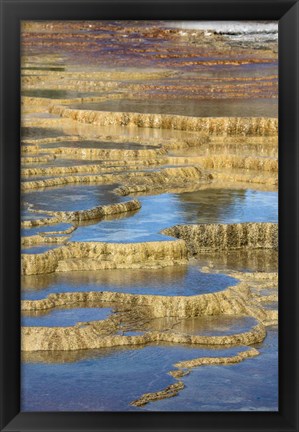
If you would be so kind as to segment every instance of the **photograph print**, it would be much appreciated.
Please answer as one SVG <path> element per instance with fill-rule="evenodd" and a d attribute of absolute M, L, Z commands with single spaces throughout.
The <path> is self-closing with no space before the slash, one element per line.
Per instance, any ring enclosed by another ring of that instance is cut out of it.
<path fill-rule="evenodd" d="M 278 411 L 278 25 L 278 21 L 96 21 L 21 21 L 21 397 L 21 412 L 203 412 Z"/>

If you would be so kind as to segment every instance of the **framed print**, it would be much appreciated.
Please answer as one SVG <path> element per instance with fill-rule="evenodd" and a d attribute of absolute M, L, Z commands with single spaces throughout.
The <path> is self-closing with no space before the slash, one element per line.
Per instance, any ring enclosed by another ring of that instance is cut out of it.
<path fill-rule="evenodd" d="M 298 176 L 298 1 L 195 1 L 191 2 L 57 1 L 1 0 L 2 105 L 1 124 L 1 431 L 66 430 L 99 431 L 143 430 L 147 431 L 184 430 L 298 431 L 298 368 L 296 357 L 298 346 L 298 235 Z"/>

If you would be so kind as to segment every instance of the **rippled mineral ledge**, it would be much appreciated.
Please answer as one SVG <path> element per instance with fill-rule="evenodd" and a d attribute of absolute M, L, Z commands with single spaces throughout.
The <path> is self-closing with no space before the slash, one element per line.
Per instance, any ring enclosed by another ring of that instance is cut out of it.
<path fill-rule="evenodd" d="M 191 254 L 206 250 L 220 250 L 249 248 L 260 249 L 278 249 L 278 225 L 274 223 L 241 223 L 239 224 L 206 224 L 180 225 L 169 228 L 162 231 L 163 234 L 183 239 L 186 243 Z"/>
<path fill-rule="evenodd" d="M 76 222 L 92 220 L 98 220 L 105 217 L 105 216 L 121 214 L 121 213 L 132 212 L 140 209 L 142 204 L 137 200 L 131 200 L 123 203 L 99 206 L 89 209 L 85 210 L 73 211 L 53 211 L 47 210 L 39 211 L 30 209 L 33 213 L 44 213 L 48 214 L 51 218 L 37 219 L 27 221 L 23 221 L 21 225 L 23 229 L 34 226 L 38 226 L 56 224 L 62 222 Z"/>
<path fill-rule="evenodd" d="M 54 106 L 50 108 L 51 113 L 75 120 L 81 122 L 94 124 L 103 126 L 112 125 L 119 125 L 124 126 L 133 125 L 141 127 L 182 130 L 185 131 L 197 131 L 207 133 L 210 135 L 241 136 L 276 136 L 278 132 L 278 122 L 276 118 L 248 117 L 208 117 L 204 118 L 174 115 L 160 114 L 122 113 L 71 109 L 60 106 Z"/>
<path fill-rule="evenodd" d="M 175 241 L 156 242 L 138 243 L 126 243 L 80 242 L 70 242 L 66 245 L 56 249 L 40 254 L 27 254 L 22 256 L 22 274 L 29 275 L 63 271 L 111 269 L 122 268 L 158 268 L 178 264 L 186 263 L 188 254 L 185 242 L 181 240 Z"/>
<path fill-rule="evenodd" d="M 178 226 L 163 230 L 163 234 L 178 237 L 179 240 L 158 242 L 130 243 L 70 242 L 64 246 L 39 254 L 27 254 L 22 256 L 22 274 L 27 275 L 66 271 L 110 269 L 121 268 L 156 268 L 186 263 L 188 259 L 188 254 L 195 254 L 202 250 L 253 248 L 278 249 L 278 225 L 271 223 L 244 223 L 242 224 L 207 224 Z M 55 219 L 55 223 L 62 219 Z"/>
<path fill-rule="evenodd" d="M 180 334 L 169 331 L 157 332 L 152 331 L 136 336 L 116 335 L 120 322 L 116 315 L 103 321 L 80 324 L 68 328 L 30 327 L 22 329 L 22 349 L 26 351 L 34 350 L 68 350 L 87 349 L 112 346 L 142 344 L 158 341 L 167 342 L 216 345 L 229 344 L 240 344 L 247 345 L 263 341 L 266 334 L 264 325 L 277 321 L 277 312 L 263 308 L 263 297 L 251 290 L 248 281 L 263 280 L 273 283 L 273 274 L 254 274 L 245 276 L 241 274 L 236 275 L 242 280 L 239 284 L 219 292 L 188 297 L 180 296 L 137 295 L 113 292 L 99 292 L 52 294 L 46 300 L 22 301 L 22 311 L 43 310 L 79 303 L 83 306 L 92 302 L 123 304 L 138 315 L 138 308 L 145 308 L 143 311 L 149 319 L 160 317 L 180 317 L 180 318 L 226 314 L 252 316 L 260 322 L 249 331 L 244 333 L 224 336 L 205 336 Z M 188 248 L 192 254 L 203 249 L 214 249 L 222 244 L 224 248 L 277 248 L 277 224 L 261 223 L 223 225 L 210 224 L 170 227 L 169 234 L 183 239 L 173 241 L 125 244 L 71 242 L 63 247 L 40 254 L 26 255 L 22 257 L 23 274 L 38 274 L 59 271 L 123 268 L 134 268 L 153 267 L 186 263 L 189 257 Z"/>
<path fill-rule="evenodd" d="M 174 366 L 178 368 L 183 368 L 186 370 L 181 370 L 181 369 L 169 372 L 173 377 L 177 379 L 189 373 L 190 369 L 196 367 L 206 365 L 226 365 L 238 363 L 243 361 L 244 359 L 257 356 L 260 353 L 254 348 L 248 349 L 250 350 L 243 351 L 234 356 L 226 357 L 203 357 L 195 359 L 189 361 L 185 361 L 177 363 Z M 138 407 L 141 407 L 145 405 L 150 402 L 156 401 L 161 399 L 170 398 L 178 395 L 179 391 L 184 389 L 185 385 L 181 380 L 165 388 L 164 390 L 153 393 L 148 393 L 143 395 L 138 399 L 132 402 L 131 405 Z"/>
<path fill-rule="evenodd" d="M 98 321 L 79 323 L 71 327 L 22 327 L 22 351 L 77 350 L 132 345 L 142 345 L 154 342 L 168 342 L 180 344 L 220 345 L 249 345 L 263 341 L 266 335 L 266 326 L 277 323 L 277 311 L 264 308 L 263 303 L 269 301 L 269 296 L 265 296 L 263 292 L 268 286 L 272 286 L 275 294 L 277 286 L 277 273 L 237 273 L 234 275 L 242 280 L 236 285 L 217 293 L 191 296 L 174 296 L 140 295 L 112 292 L 83 292 L 51 294 L 46 299 L 38 300 L 24 300 L 21 307 L 23 312 L 44 311 L 59 307 L 68 307 L 74 304 L 86 307 L 93 304 L 110 305 L 115 304 L 116 312 L 103 321 Z M 216 316 L 250 316 L 256 318 L 256 323 L 248 330 L 225 335 L 205 335 L 184 333 L 166 324 L 158 331 L 147 329 L 150 322 L 160 317 L 164 318 L 168 316 L 178 321 L 191 317 Z M 234 359 L 198 359 L 190 362 L 177 364 L 176 367 L 194 367 L 198 365 L 211 363 L 217 364 L 241 361 L 242 357 Z M 125 327 L 134 329 L 137 325 L 139 335 L 127 335 L 118 333 Z"/>

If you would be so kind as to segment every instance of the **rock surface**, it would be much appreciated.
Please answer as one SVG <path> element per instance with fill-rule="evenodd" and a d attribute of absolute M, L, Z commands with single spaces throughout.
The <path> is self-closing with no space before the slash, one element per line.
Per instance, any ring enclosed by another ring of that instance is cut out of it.
<path fill-rule="evenodd" d="M 241 223 L 239 224 L 205 224 L 183 225 L 179 225 L 163 230 L 163 234 L 185 240 L 191 254 L 196 254 L 201 251 L 212 250 L 245 249 L 278 249 L 278 225 L 274 223 Z"/>

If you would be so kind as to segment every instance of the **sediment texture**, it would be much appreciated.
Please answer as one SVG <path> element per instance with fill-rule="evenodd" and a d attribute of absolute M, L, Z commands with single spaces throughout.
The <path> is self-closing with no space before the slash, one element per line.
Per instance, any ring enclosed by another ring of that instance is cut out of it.
<path fill-rule="evenodd" d="M 234 356 L 224 357 L 203 357 L 191 360 L 184 361 L 176 363 L 174 366 L 180 368 L 192 368 L 200 366 L 209 365 L 225 365 L 229 364 L 238 363 L 242 361 L 247 358 L 253 357 L 259 355 L 258 349 L 252 348 L 241 352 Z"/>
<path fill-rule="evenodd" d="M 170 385 L 163 390 L 157 392 L 144 394 L 138 399 L 132 402 L 131 405 L 134 406 L 138 407 L 143 406 L 150 402 L 152 402 L 163 399 L 177 396 L 180 390 L 184 389 L 185 385 L 182 381 L 178 382 Z"/>
<path fill-rule="evenodd" d="M 231 274 L 242 279 L 239 283 L 220 292 L 192 296 L 188 297 L 184 296 L 139 295 L 114 292 L 77 292 L 50 294 L 46 299 L 22 301 L 21 308 L 23 312 L 44 311 L 59 307 L 67 308 L 73 305 L 81 305 L 81 307 L 89 307 L 94 304 L 101 304 L 101 307 L 115 305 L 119 311 L 103 321 L 96 321 L 88 323 L 79 323 L 72 327 L 28 327 L 22 329 L 22 350 L 26 351 L 69 350 L 79 350 L 106 347 L 132 345 L 141 345 L 154 342 L 211 345 L 249 345 L 263 341 L 266 335 L 265 326 L 277 323 L 277 311 L 264 308 L 263 301 L 273 301 L 273 295 L 267 299 L 264 293 L 266 289 L 277 290 L 277 273 L 241 273 L 235 272 Z M 252 316 L 256 318 L 257 323 L 248 330 L 227 335 L 215 336 L 209 336 L 184 333 L 167 324 L 158 331 L 149 330 L 143 325 L 156 318 L 174 317 L 179 321 L 186 318 L 212 315 Z M 199 359 L 176 364 L 175 367 L 192 367 L 208 364 L 227 364 L 237 362 L 249 356 L 250 351 L 234 357 Z M 130 336 L 117 334 L 121 328 L 124 331 L 136 328 L 142 331 L 140 335 Z"/>
<path fill-rule="evenodd" d="M 213 135 L 217 135 L 232 136 L 236 135 L 247 136 L 276 136 L 278 132 L 278 121 L 274 118 L 252 117 L 204 117 L 206 118 L 161 114 L 146 114 L 127 112 L 111 112 L 84 110 L 73 109 L 58 105 L 50 108 L 51 113 L 75 120 L 81 122 L 94 124 L 103 126 L 110 125 L 118 125 L 125 126 L 134 125 L 140 127 L 170 129 L 174 129 L 188 131 L 197 131 Z"/>
<path fill-rule="evenodd" d="M 275 101 L 277 94 L 276 42 L 259 43 L 234 41 L 214 32 L 163 27 L 160 22 L 155 24 L 130 22 L 79 22 L 38 22 L 25 21 L 22 25 L 22 99 L 21 174 L 24 179 L 21 186 L 24 201 L 30 201 L 27 192 L 38 195 L 43 188 L 70 185 L 115 185 L 113 192 L 121 196 L 187 192 L 202 189 L 256 189 L 276 191 L 278 183 L 278 124 Z M 169 374 L 178 381 L 155 393 L 147 393 L 131 403 L 137 408 L 150 402 L 176 396 L 184 387 L 183 377 L 196 367 L 234 364 L 260 354 L 254 348 L 221 358 L 216 350 L 220 347 L 245 346 L 263 342 L 269 325 L 277 325 L 278 273 L 265 273 L 273 270 L 278 248 L 278 224 L 266 223 L 177 225 L 163 230 L 163 234 L 176 238 L 168 241 L 135 243 L 72 242 L 72 233 L 83 225 L 132 215 L 140 209 L 139 201 L 135 200 L 103 206 L 66 212 L 62 202 L 59 211 L 41 210 L 27 203 L 26 216 L 31 212 L 33 220 L 22 220 L 22 228 L 43 227 L 68 222 L 70 227 L 56 231 L 28 230 L 29 235 L 21 239 L 22 246 L 57 244 L 58 248 L 37 254 L 23 254 L 22 259 L 22 276 L 32 275 L 25 283 L 25 290 L 51 289 L 51 281 L 60 279 L 54 275 L 42 277 L 34 276 L 58 272 L 106 270 L 107 281 L 113 283 L 112 269 L 151 269 L 197 262 L 191 255 L 197 254 L 201 259 L 200 272 L 221 273 L 221 268 L 251 268 L 251 273 L 224 270 L 228 276 L 235 278 L 235 285 L 219 291 L 211 286 L 211 293 L 186 296 L 183 288 L 179 296 L 141 294 L 118 292 L 101 291 L 56 293 L 42 299 L 21 301 L 23 315 L 36 317 L 68 308 L 113 308 L 109 317 L 101 321 L 79 322 L 69 327 L 22 327 L 22 350 L 28 359 L 46 359 L 49 351 L 58 362 L 82 359 L 90 349 L 132 346 L 142 347 L 147 344 L 184 344 L 215 349 L 215 357 L 202 357 L 176 363 Z M 244 322 L 244 331 L 237 327 L 206 333 L 202 322 L 214 322 L 212 317 L 229 315 L 222 322 Z M 267 65 L 266 71 L 259 75 L 243 65 Z M 160 99 L 158 113 L 148 113 Z M 140 104 L 142 113 L 127 111 Z M 226 100 L 225 107 L 218 118 L 220 104 Z"/>
<path fill-rule="evenodd" d="M 21 245 L 24 246 L 28 246 L 40 244 L 45 244 L 50 243 L 58 244 L 66 242 L 69 238 L 68 236 L 55 236 L 57 237 L 42 235 L 41 233 L 36 235 L 31 236 L 21 237 Z"/>
<path fill-rule="evenodd" d="M 168 157 L 168 162 L 171 164 L 179 162 L 198 164 L 204 168 L 208 169 L 229 168 L 249 170 L 259 170 L 269 172 L 278 173 L 278 160 L 274 158 L 262 158 L 250 156 L 240 156 L 228 154 L 229 155 L 224 154 L 222 155 L 200 156 L 195 156 L 187 158 Z"/>
<path fill-rule="evenodd" d="M 187 167 L 161 168 L 155 171 L 144 171 L 121 173 L 94 175 L 77 175 L 60 177 L 56 177 L 45 179 L 22 182 L 21 189 L 24 192 L 28 190 L 71 184 L 89 184 L 87 183 L 101 184 L 128 183 L 128 186 L 124 185 L 116 190 L 119 194 L 125 195 L 127 188 L 134 190 L 140 188 L 144 190 L 149 189 L 147 190 L 179 186 L 182 188 L 187 185 L 193 183 L 198 183 L 198 181 L 208 180 L 212 177 L 198 167 L 189 166 Z"/>
<path fill-rule="evenodd" d="M 258 171 L 249 171 L 237 172 L 225 170 L 226 171 L 213 171 L 213 177 L 217 183 L 217 181 L 221 182 L 226 185 L 230 183 L 236 183 L 240 182 L 242 183 L 246 183 L 250 185 L 254 185 L 254 188 L 257 188 L 257 185 L 261 184 L 262 185 L 264 184 L 268 186 L 272 186 L 271 190 L 272 189 L 276 190 L 278 185 L 278 175 L 267 175 L 266 176 L 267 172 L 261 173 Z"/>
<path fill-rule="evenodd" d="M 180 368 L 187 368 L 189 369 L 205 365 L 227 365 L 232 364 L 239 363 L 248 358 L 254 357 L 260 354 L 255 348 L 251 348 L 251 349 L 241 352 L 234 356 L 226 357 L 203 357 L 187 361 L 177 363 L 173 366 Z M 139 406 L 143 406 L 150 402 L 173 397 L 177 396 L 180 391 L 184 389 L 185 385 L 181 380 L 175 383 L 170 385 L 163 390 L 156 392 L 143 394 L 141 397 L 131 403 L 131 405 L 139 407 Z M 188 371 L 177 370 L 169 372 L 173 377 L 177 379 L 186 375 L 190 372 Z"/>
<path fill-rule="evenodd" d="M 201 316 L 224 315 L 240 315 L 251 316 L 262 322 L 267 322 L 271 311 L 264 310 L 260 302 L 256 301 L 247 283 L 244 282 L 237 285 L 215 293 L 190 296 L 169 296 L 119 293 L 104 291 L 105 292 L 73 293 L 50 294 L 46 299 L 31 301 L 27 300 L 22 302 L 22 310 L 26 311 L 41 310 L 45 310 L 60 306 L 64 306 L 75 303 L 81 303 L 84 307 L 84 303 L 99 302 L 114 302 L 127 305 L 129 308 L 138 307 L 146 307 L 149 315 L 153 317 L 178 317 L 183 318 Z"/>
<path fill-rule="evenodd" d="M 58 222 L 77 222 L 89 220 L 95 220 L 103 218 L 104 216 L 117 214 L 135 211 L 140 209 L 142 204 L 137 200 L 133 200 L 122 203 L 105 205 L 104 205 L 85 210 L 71 211 L 51 211 L 47 210 L 42 212 L 50 215 Z"/>
<path fill-rule="evenodd" d="M 171 241 L 140 243 L 114 243 L 92 242 L 71 242 L 64 246 L 41 254 L 26 254 L 22 256 L 21 269 L 21 274 L 26 275 L 41 274 L 54 272 L 69 271 L 109 269 L 120 268 L 141 268 L 152 267 L 156 268 L 179 264 L 186 263 L 188 254 L 185 241 Z"/>
<path fill-rule="evenodd" d="M 155 191 L 160 191 L 176 189 L 184 190 L 184 189 L 196 184 L 199 186 L 200 181 L 206 182 L 210 181 L 211 177 L 210 175 L 206 173 L 198 167 L 188 166 L 190 167 L 186 167 L 164 168 L 159 171 L 143 173 L 143 175 L 135 175 L 133 174 L 128 176 L 128 183 L 115 189 L 115 192 L 119 195 L 125 196 L 136 193 L 149 193 Z"/>
<path fill-rule="evenodd" d="M 66 155 L 70 155 L 75 158 L 87 159 L 110 160 L 135 159 L 142 158 L 140 159 L 155 158 L 166 154 L 166 150 L 162 148 L 154 149 L 127 150 L 125 149 L 104 149 L 96 148 L 96 142 L 94 148 L 81 148 L 71 147 L 47 148 L 43 150 L 47 152 L 53 154 L 62 156 Z"/>
<path fill-rule="evenodd" d="M 29 209 L 33 212 L 38 213 L 48 214 L 50 218 L 35 219 L 24 221 L 20 224 L 22 228 L 28 228 L 32 227 L 39 226 L 51 225 L 63 222 L 76 222 L 92 220 L 98 220 L 111 215 L 115 215 L 128 212 L 132 212 L 140 209 L 142 204 L 137 200 L 133 200 L 122 203 L 99 206 L 90 209 L 74 211 L 64 211 L 66 212 L 59 211 L 39 210 Z"/>
<path fill-rule="evenodd" d="M 110 334 L 118 328 L 116 324 L 106 321 L 96 321 L 88 323 L 79 323 L 75 326 L 71 327 L 22 327 L 22 351 L 37 351 L 93 349 L 132 345 L 143 345 L 149 343 L 159 342 L 208 345 L 249 345 L 255 343 L 262 342 L 266 335 L 263 325 L 259 324 L 246 333 L 242 333 L 235 335 L 223 336 L 191 336 L 177 333 L 165 332 L 148 332 L 142 335 L 134 336 L 112 335 Z"/>
<path fill-rule="evenodd" d="M 202 251 L 215 250 L 242 249 L 240 248 L 251 249 L 278 249 L 278 225 L 275 223 L 241 223 L 239 224 L 205 224 L 183 225 L 179 225 L 163 230 L 163 234 L 185 240 L 191 254 L 196 254 Z"/>

